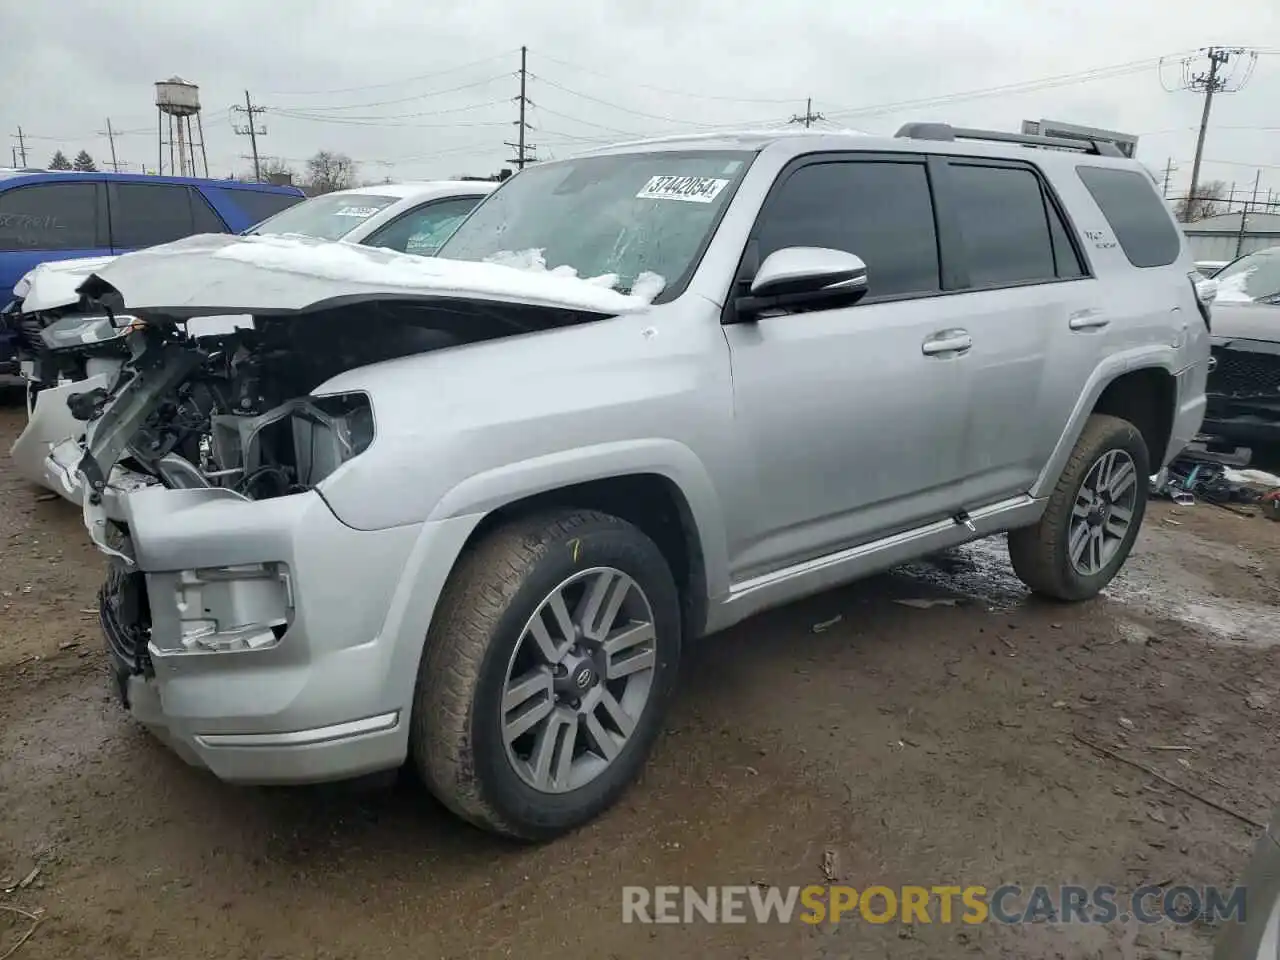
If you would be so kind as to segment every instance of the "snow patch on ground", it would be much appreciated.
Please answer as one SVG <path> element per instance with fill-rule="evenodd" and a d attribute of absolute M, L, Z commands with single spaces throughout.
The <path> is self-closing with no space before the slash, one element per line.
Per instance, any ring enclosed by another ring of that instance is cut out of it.
<path fill-rule="evenodd" d="M 638 311 L 648 306 L 647 300 L 608 289 L 607 277 L 580 279 L 572 272 L 538 269 L 531 263 L 523 269 L 508 263 L 459 261 L 441 258 L 421 257 L 348 243 L 316 241 L 294 236 L 244 236 L 210 254 L 215 259 L 238 261 L 265 270 L 372 287 L 404 288 L 440 294 L 491 298 L 618 314 Z"/>

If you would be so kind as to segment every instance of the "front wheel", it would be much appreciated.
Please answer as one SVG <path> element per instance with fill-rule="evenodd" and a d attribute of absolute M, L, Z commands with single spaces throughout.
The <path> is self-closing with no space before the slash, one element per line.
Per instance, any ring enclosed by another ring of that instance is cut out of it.
<path fill-rule="evenodd" d="M 521 839 L 546 839 L 583 824 L 611 805 L 638 774 L 657 735 L 675 681 L 681 645 L 679 597 L 667 563 L 657 546 L 635 526 L 617 518 L 589 510 L 537 516 L 500 527 L 468 551 L 447 584 L 427 639 L 415 697 L 411 735 L 411 757 L 432 792 L 454 812 L 481 827 Z"/>
<path fill-rule="evenodd" d="M 1149 456 L 1143 436 L 1132 423 L 1114 416 L 1094 414 L 1089 419 L 1049 500 L 1044 514 L 1036 525 L 1010 532 L 1007 543 L 1014 571 L 1034 592 L 1057 600 L 1078 601 L 1094 597 L 1112 580 L 1128 556 L 1139 531 L 1148 496 Z"/>

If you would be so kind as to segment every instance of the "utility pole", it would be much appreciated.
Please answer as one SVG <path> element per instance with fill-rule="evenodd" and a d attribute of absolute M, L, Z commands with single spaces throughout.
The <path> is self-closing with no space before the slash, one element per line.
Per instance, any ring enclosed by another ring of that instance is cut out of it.
<path fill-rule="evenodd" d="M 1163 181 L 1162 196 L 1166 199 L 1168 198 L 1171 175 L 1176 168 L 1170 156 L 1167 161 Z"/>
<path fill-rule="evenodd" d="M 106 118 L 106 135 L 109 140 L 111 156 L 111 162 L 114 172 L 119 173 L 119 163 L 117 157 L 114 141 L 114 135 L 110 119 Z"/>
<path fill-rule="evenodd" d="M 806 129 L 810 127 L 812 122 L 827 119 L 820 113 L 815 114 L 812 109 L 812 98 L 806 99 L 806 109 L 804 115 L 793 115 L 788 123 L 803 123 Z"/>
<path fill-rule="evenodd" d="M 17 144 L 17 152 L 21 159 L 21 166 L 25 168 L 27 165 L 27 155 L 25 145 L 25 140 L 22 128 L 18 125 L 16 134 Z"/>
<path fill-rule="evenodd" d="M 1204 54 L 1208 61 L 1208 70 L 1192 74 L 1184 65 L 1184 89 L 1205 94 L 1192 170 L 1187 204 L 1184 208 L 1184 214 L 1187 220 L 1195 208 L 1204 147 L 1214 95 L 1218 93 L 1229 93 L 1238 91 L 1247 83 L 1252 67 L 1256 62 L 1258 52 L 1241 48 L 1208 47 Z M 1227 69 L 1233 57 L 1250 57 L 1249 67 L 1243 76 L 1236 82 Z"/>
<path fill-rule="evenodd" d="M 526 142 L 526 132 L 529 127 L 526 118 L 526 108 L 530 103 L 527 94 L 527 46 L 521 46 L 521 64 L 519 73 L 520 81 L 520 93 L 516 99 L 519 105 L 519 118 L 515 123 L 518 127 L 518 135 L 517 142 L 504 142 L 508 146 L 516 150 L 516 157 L 510 161 L 516 165 L 522 171 L 527 163 L 536 162 L 537 158 L 531 154 L 537 149 L 535 145 Z"/>
<path fill-rule="evenodd" d="M 254 166 L 254 180 L 261 183 L 260 160 L 256 140 L 257 135 L 266 135 L 266 126 L 259 128 L 256 117 L 265 112 L 266 108 L 253 105 L 248 91 L 246 89 L 244 106 L 234 105 L 230 108 L 233 113 L 243 113 L 246 122 L 238 125 L 233 122 L 233 129 L 239 135 L 248 135 L 251 142 L 251 148 Z"/>
<path fill-rule="evenodd" d="M 1241 257 L 1246 231 L 1246 225 L 1248 216 L 1257 200 L 1257 194 L 1260 186 L 1261 168 L 1256 175 L 1253 189 L 1250 200 L 1246 202 L 1245 206 L 1241 213 L 1241 218 L 1235 253 L 1236 258 Z"/>

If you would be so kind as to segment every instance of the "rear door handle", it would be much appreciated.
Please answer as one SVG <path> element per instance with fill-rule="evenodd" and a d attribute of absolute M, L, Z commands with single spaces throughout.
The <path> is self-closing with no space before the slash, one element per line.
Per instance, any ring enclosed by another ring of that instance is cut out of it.
<path fill-rule="evenodd" d="M 1102 328 L 1108 326 L 1111 320 L 1100 311 L 1095 309 L 1087 309 L 1073 312 L 1069 318 L 1069 327 L 1073 330 L 1086 330 Z"/>
<path fill-rule="evenodd" d="M 940 356 L 961 355 L 968 352 L 971 348 L 973 343 L 971 335 L 964 329 L 951 329 L 942 331 L 932 335 L 925 340 L 922 345 L 922 353 L 927 356 Z"/>

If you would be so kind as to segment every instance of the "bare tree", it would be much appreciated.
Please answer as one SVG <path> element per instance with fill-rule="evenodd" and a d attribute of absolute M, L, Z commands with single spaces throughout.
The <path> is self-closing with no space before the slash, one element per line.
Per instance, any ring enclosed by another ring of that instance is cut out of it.
<path fill-rule="evenodd" d="M 307 162 L 306 182 L 312 195 L 316 195 L 350 188 L 356 184 L 357 167 L 354 161 L 345 154 L 322 150 L 313 155 Z"/>
<path fill-rule="evenodd" d="M 59 148 L 49 162 L 48 169 L 64 171 L 73 169 L 70 161 Z"/>
<path fill-rule="evenodd" d="M 1217 215 L 1224 210 L 1223 202 L 1227 192 L 1227 184 L 1222 181 L 1209 181 L 1198 184 L 1195 197 L 1185 197 L 1178 201 L 1175 207 L 1176 216 L 1180 221 L 1187 222 Z"/>

